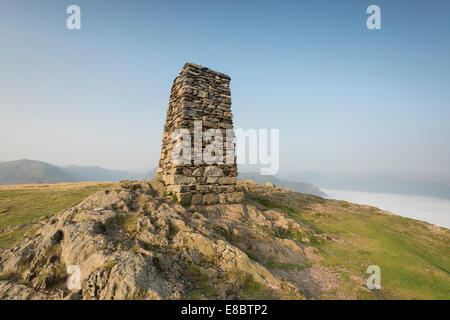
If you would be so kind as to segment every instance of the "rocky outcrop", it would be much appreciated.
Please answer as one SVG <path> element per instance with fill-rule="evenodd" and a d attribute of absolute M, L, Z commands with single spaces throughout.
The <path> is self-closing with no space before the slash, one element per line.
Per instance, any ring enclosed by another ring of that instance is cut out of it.
<path fill-rule="evenodd" d="M 306 272 L 312 262 L 320 260 L 320 255 L 315 248 L 308 245 L 309 239 L 317 241 L 329 241 L 321 235 L 316 235 L 314 231 L 280 211 L 265 208 L 253 201 L 239 204 L 194 205 L 184 206 L 168 197 L 166 185 L 156 179 L 149 182 L 123 182 L 114 187 L 94 194 L 76 206 L 42 220 L 41 225 L 34 237 L 24 239 L 13 249 L 0 252 L 0 299 L 185 299 L 189 298 L 248 299 L 276 298 L 301 299 L 314 293 L 312 289 L 317 281 Z M 77 266 L 81 272 L 79 290 L 67 290 L 68 266 Z M 255 194 L 267 192 L 288 192 L 273 186 L 263 187 L 250 182 L 243 182 L 239 187 Z M 286 234 L 302 235 L 303 241 L 284 236 Z M 287 270 L 279 265 L 295 266 Z"/>

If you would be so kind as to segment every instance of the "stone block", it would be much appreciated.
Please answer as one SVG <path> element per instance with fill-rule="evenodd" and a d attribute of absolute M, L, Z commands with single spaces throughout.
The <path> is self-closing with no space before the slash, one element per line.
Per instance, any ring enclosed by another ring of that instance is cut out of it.
<path fill-rule="evenodd" d="M 198 167 L 200 168 L 196 168 L 193 173 L 192 175 L 195 177 L 199 177 L 203 176 L 204 172 L 204 167 Z"/>
<path fill-rule="evenodd" d="M 204 176 L 207 177 L 219 177 L 223 176 L 223 171 L 220 167 L 216 166 L 209 166 L 205 168 L 204 172 Z"/>
<path fill-rule="evenodd" d="M 227 202 L 238 203 L 236 202 L 241 202 L 245 200 L 245 196 L 244 192 L 240 191 L 238 192 L 234 192 L 227 195 Z"/>
<path fill-rule="evenodd" d="M 203 195 L 201 194 L 193 194 L 192 196 L 191 203 L 194 204 L 202 204 L 203 202 Z"/>
<path fill-rule="evenodd" d="M 227 202 L 226 199 L 226 194 L 224 193 L 220 193 L 218 194 L 219 200 L 218 199 L 219 203 L 224 204 Z"/>
<path fill-rule="evenodd" d="M 207 179 L 206 182 L 208 184 L 214 184 L 218 182 L 219 178 L 220 177 L 215 177 L 211 176 L 206 178 Z"/>
<path fill-rule="evenodd" d="M 190 177 L 182 175 L 173 175 L 173 183 L 171 184 L 184 185 L 194 184 L 196 181 L 194 177 Z"/>
<path fill-rule="evenodd" d="M 231 177 L 225 176 L 227 177 L 223 177 L 219 178 L 218 182 L 219 184 L 228 185 L 236 184 L 237 180 L 237 178 L 235 177 Z"/>
<path fill-rule="evenodd" d="M 187 185 L 168 185 L 167 188 L 167 192 L 171 192 L 175 194 L 179 193 L 188 192 L 191 190 L 191 186 Z"/>
<path fill-rule="evenodd" d="M 210 205 L 217 204 L 219 200 L 219 198 L 218 194 L 212 193 L 208 193 L 203 196 L 203 204 Z"/>

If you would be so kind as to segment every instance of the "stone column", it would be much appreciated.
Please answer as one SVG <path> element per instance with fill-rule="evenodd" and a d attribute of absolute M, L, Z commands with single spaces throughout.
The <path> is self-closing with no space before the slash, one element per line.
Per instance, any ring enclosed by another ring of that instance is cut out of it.
<path fill-rule="evenodd" d="M 241 202 L 244 198 L 244 194 L 236 188 L 237 172 L 235 150 L 231 104 L 230 77 L 224 74 L 196 64 L 186 63 L 173 83 L 169 103 L 163 137 L 161 155 L 157 172 L 157 177 L 163 181 L 167 187 L 168 192 L 176 196 L 179 201 L 184 204 L 208 204 Z M 190 150 L 190 155 L 179 152 L 181 144 L 185 146 L 184 150 Z M 188 131 L 190 139 L 184 139 Z M 176 160 L 172 155 L 180 155 Z M 180 134 L 176 140 L 176 131 Z M 186 159 L 180 163 L 179 159 Z M 183 139 L 181 136 L 184 130 Z"/>

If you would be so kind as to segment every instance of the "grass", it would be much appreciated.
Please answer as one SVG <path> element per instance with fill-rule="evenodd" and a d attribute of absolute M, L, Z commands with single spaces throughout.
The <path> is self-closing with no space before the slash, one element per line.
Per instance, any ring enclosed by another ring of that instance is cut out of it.
<path fill-rule="evenodd" d="M 26 185 L 0 186 L 0 229 L 11 226 L 17 226 L 29 223 L 43 216 L 53 214 L 77 204 L 88 196 L 96 192 L 108 188 L 114 184 L 108 183 L 62 183 L 60 184 Z M 19 240 L 26 236 L 31 236 L 35 228 L 31 226 L 11 229 L 4 232 L 0 233 L 0 248 L 10 248 Z"/>
<path fill-rule="evenodd" d="M 260 283 L 254 280 L 253 276 L 250 274 L 244 274 L 242 281 L 243 289 L 242 294 L 242 298 L 248 300 L 265 300 L 276 299 L 279 298 L 273 294 L 272 290 L 271 290 Z"/>
<path fill-rule="evenodd" d="M 120 226 L 128 232 L 132 234 L 135 234 L 138 228 L 137 224 L 139 219 L 139 215 L 136 213 L 119 213 L 118 216 L 118 222 Z"/>
<path fill-rule="evenodd" d="M 269 209 L 277 209 L 283 212 L 290 214 L 294 214 L 296 213 L 295 210 L 294 210 L 288 206 L 266 199 L 259 197 L 251 197 L 251 200 Z"/>
<path fill-rule="evenodd" d="M 250 299 L 261 300 L 274 299 L 278 298 L 271 289 L 256 281 L 251 274 L 240 272 L 234 272 L 228 273 L 224 279 L 211 279 L 205 271 L 199 266 L 191 263 L 187 265 L 187 273 L 195 280 L 197 287 L 192 293 L 190 298 L 196 300 L 208 298 L 214 298 L 217 292 L 217 288 L 211 284 L 219 285 L 225 281 L 234 281 L 240 293 L 240 297 L 243 299 Z"/>
<path fill-rule="evenodd" d="M 286 213 L 291 217 L 309 226 L 314 230 L 318 230 L 341 240 L 339 241 L 314 243 L 324 258 L 319 264 L 334 268 L 347 270 L 349 274 L 366 278 L 370 275 L 366 273 L 368 265 L 378 265 L 381 269 L 381 289 L 375 297 L 389 299 L 450 299 L 450 230 L 444 229 L 440 232 L 433 232 L 429 229 L 429 225 L 423 222 L 398 216 L 385 214 L 376 208 L 351 204 L 342 201 L 328 200 L 321 200 L 316 202 L 309 197 L 307 204 L 300 198 L 288 207 L 274 199 L 265 199 L 257 202 L 271 209 L 276 208 Z M 359 298 L 375 298 L 374 294 L 361 291 L 357 293 Z M 350 281 L 346 275 L 343 281 Z M 292 237 L 289 233 L 282 236 Z"/>
<path fill-rule="evenodd" d="M 359 213 L 344 212 L 335 207 L 335 215 L 339 214 L 339 219 L 318 219 L 310 214 L 304 214 L 304 218 L 309 219 L 310 224 L 317 224 L 328 233 L 336 235 L 348 241 L 347 243 L 324 245 L 325 260 L 321 263 L 330 266 L 339 266 L 364 276 L 369 265 L 377 265 L 381 268 L 382 294 L 387 299 L 450 299 L 450 243 L 447 231 L 446 236 L 431 233 L 426 227 L 425 223 L 397 216 L 379 215 L 359 209 Z"/>
<path fill-rule="evenodd" d="M 34 235 L 35 234 L 36 226 L 32 225 L 31 226 L 14 229 L 7 230 L 1 233 L 0 234 L 0 248 L 7 249 L 11 248 L 19 241 L 25 237 L 30 237 Z"/>
<path fill-rule="evenodd" d="M 0 186 L 0 229 L 9 226 L 13 226 L 27 223 L 43 216 L 56 213 L 71 206 L 75 205 L 88 196 L 100 190 L 106 189 L 112 185 L 111 183 L 66 183 L 62 184 L 34 185 Z"/>
<path fill-rule="evenodd" d="M 1 273 L 0 276 L 0 280 L 5 281 L 21 281 L 22 278 L 20 273 L 16 272 L 8 272 L 6 273 Z"/>
<path fill-rule="evenodd" d="M 102 270 L 106 272 L 106 273 L 110 273 L 110 272 L 114 266 L 118 263 L 116 260 L 111 260 L 107 262 L 102 266 Z"/>
<path fill-rule="evenodd" d="M 217 290 L 214 286 L 210 285 L 208 275 L 202 271 L 201 267 L 194 264 L 187 264 L 187 271 L 190 275 L 195 281 L 198 287 L 198 289 L 193 292 L 191 298 L 195 300 L 201 299 L 204 296 L 208 297 L 212 297 L 216 294 Z"/>

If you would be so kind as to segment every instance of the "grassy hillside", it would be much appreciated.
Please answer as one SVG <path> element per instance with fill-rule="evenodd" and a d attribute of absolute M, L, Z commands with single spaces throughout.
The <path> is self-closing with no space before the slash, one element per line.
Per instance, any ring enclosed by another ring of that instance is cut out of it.
<path fill-rule="evenodd" d="M 75 181 L 69 174 L 62 169 L 56 166 L 43 162 L 31 160 L 18 160 L 16 161 L 12 161 L 0 163 L 0 185 L 6 185 L 30 183 L 54 183 Z"/>
<path fill-rule="evenodd" d="M 334 271 L 344 284 L 334 289 L 336 293 L 320 296 L 324 299 L 340 296 L 349 296 L 357 291 L 357 297 L 361 299 L 450 299 L 450 230 L 419 221 L 390 214 L 377 208 L 340 201 L 323 199 L 315 196 L 283 191 L 273 188 L 269 193 L 267 188 L 261 192 L 252 190 L 248 191 L 248 200 L 265 208 L 285 212 L 292 218 L 310 227 L 332 241 L 317 241 L 309 236 L 291 232 L 278 233 L 273 236 L 280 238 L 287 238 L 313 246 L 319 251 L 322 258 L 315 263 Z M 109 187 L 112 184 L 98 183 L 72 183 L 68 184 L 0 187 L 0 229 L 9 226 L 23 225 L 45 215 L 57 212 L 75 204 L 96 191 Z M 0 248 L 10 248 L 20 238 L 33 233 L 33 224 L 0 231 Z M 381 269 L 381 290 L 372 291 L 359 289 L 369 275 L 365 272 L 369 265 L 378 265 Z M 294 266 L 287 264 L 265 265 L 270 269 L 284 269 L 289 273 Z"/>
<path fill-rule="evenodd" d="M 324 258 L 320 264 L 341 270 L 342 277 L 348 280 L 348 289 L 344 286 L 336 290 L 352 290 L 352 281 L 360 281 L 368 276 L 366 272 L 368 265 L 378 265 L 381 270 L 381 282 L 382 290 L 377 291 L 375 295 L 369 292 L 359 291 L 359 298 L 400 299 L 450 299 L 450 230 L 419 221 L 394 215 L 374 207 L 349 203 L 344 201 L 328 200 L 317 197 L 291 193 L 287 196 L 281 194 L 274 193 L 265 195 L 253 194 L 253 199 L 268 208 L 274 208 L 288 213 L 291 217 L 312 227 L 319 233 L 325 234 L 334 241 L 314 244 Z M 299 239 L 299 235 L 287 235 L 288 238 Z"/>
<path fill-rule="evenodd" d="M 21 226 L 20 228 L 12 228 L 0 233 L 0 248 L 10 248 L 16 241 L 29 232 L 32 232 L 33 226 L 23 226 L 28 223 L 43 216 L 56 213 L 66 208 L 74 205 L 96 191 L 104 189 L 111 185 L 107 183 L 64 183 L 60 184 L 30 185 L 0 186 L 0 229 L 11 227 Z"/>

